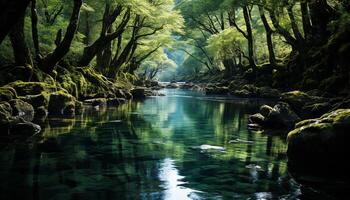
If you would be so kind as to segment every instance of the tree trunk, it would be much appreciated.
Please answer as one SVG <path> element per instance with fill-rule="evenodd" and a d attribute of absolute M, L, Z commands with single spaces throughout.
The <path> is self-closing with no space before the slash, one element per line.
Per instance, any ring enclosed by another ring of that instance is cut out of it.
<path fill-rule="evenodd" d="M 307 42 L 309 42 L 311 40 L 312 34 L 311 20 L 310 18 L 308 6 L 307 2 L 305 1 L 300 3 L 302 16 L 303 27 L 304 33 L 304 37 Z"/>
<path fill-rule="evenodd" d="M 0 13 L 0 45 L 4 39 L 7 35 L 12 29 L 12 28 L 18 21 L 20 19 L 25 15 L 26 8 L 27 8 L 30 2 L 30 0 L 2 0 L 0 3 L 1 12 Z"/>
<path fill-rule="evenodd" d="M 252 29 L 251 25 L 251 21 L 249 13 L 249 9 L 248 6 L 244 6 L 243 9 L 244 18 L 247 32 L 248 48 L 248 54 L 250 67 L 252 67 L 255 72 L 256 69 L 255 59 L 254 50 L 254 43 Z"/>
<path fill-rule="evenodd" d="M 293 10 L 293 5 L 288 5 L 287 8 L 288 15 L 291 22 L 291 25 L 293 33 L 295 37 L 298 41 L 301 41 L 305 39 L 302 36 L 302 35 L 299 30 L 295 17 Z"/>
<path fill-rule="evenodd" d="M 32 0 L 31 3 L 31 18 L 32 32 L 32 36 L 35 52 L 35 58 L 38 62 L 41 58 L 40 51 L 39 41 L 38 32 L 37 23 L 38 25 L 38 18 L 36 6 L 36 0 Z"/>
<path fill-rule="evenodd" d="M 122 21 L 115 32 L 110 34 L 102 35 L 91 45 L 89 46 L 84 48 L 84 51 L 82 56 L 78 64 L 80 67 L 88 66 L 90 63 L 98 53 L 102 51 L 109 43 L 120 36 L 125 30 L 125 28 L 128 23 L 130 19 L 130 10 L 127 10 Z"/>
<path fill-rule="evenodd" d="M 326 42 L 330 35 L 330 33 L 327 28 L 330 21 L 335 18 L 335 13 L 333 9 L 329 6 L 326 0 L 310 0 L 309 5 L 311 20 L 312 22 L 313 36 L 315 44 L 319 44 L 320 45 Z"/>
<path fill-rule="evenodd" d="M 276 61 L 274 49 L 273 44 L 272 35 L 273 33 L 271 28 L 269 24 L 265 15 L 265 12 L 263 7 L 261 6 L 259 6 L 259 11 L 262 22 L 263 22 L 266 34 L 266 38 L 269 55 L 269 60 L 270 64 L 274 66 L 276 65 Z"/>
<path fill-rule="evenodd" d="M 84 33 L 85 37 L 84 40 L 84 44 L 88 46 L 89 44 L 90 46 L 91 33 L 90 18 L 89 12 L 85 12 L 85 26 Z"/>
<path fill-rule="evenodd" d="M 22 78 L 24 79 L 22 80 L 28 81 L 31 79 L 33 71 L 32 72 L 33 63 L 31 54 L 25 39 L 24 28 L 24 23 L 25 19 L 24 16 L 20 17 L 16 24 L 12 27 L 12 31 L 10 33 L 10 39 L 14 54 L 15 60 L 15 64 L 18 66 L 22 66 L 24 67 L 25 73 Z M 20 77 L 19 74 L 18 77 Z"/>
<path fill-rule="evenodd" d="M 24 28 L 24 22 L 25 20 L 23 15 L 19 20 L 13 27 L 11 32 L 10 33 L 10 39 L 11 43 L 14 53 L 15 61 L 16 65 L 21 66 L 26 66 L 28 65 L 33 66 L 33 64 L 31 54 L 25 39 Z"/>
<path fill-rule="evenodd" d="M 71 14 L 70 22 L 67 28 L 65 35 L 63 39 L 53 52 L 49 54 L 43 59 L 41 64 L 42 70 L 50 74 L 58 62 L 62 60 L 64 56 L 68 53 L 73 40 L 78 27 L 80 15 L 80 9 L 82 5 L 82 0 L 74 0 L 74 5 L 72 15 Z"/>

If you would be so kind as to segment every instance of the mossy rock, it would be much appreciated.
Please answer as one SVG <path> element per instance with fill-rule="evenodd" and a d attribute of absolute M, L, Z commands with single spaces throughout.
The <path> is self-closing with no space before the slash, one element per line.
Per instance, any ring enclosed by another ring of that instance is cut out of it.
<path fill-rule="evenodd" d="M 15 117 L 20 117 L 26 120 L 27 121 L 32 121 L 34 118 L 34 109 L 32 105 L 19 99 L 14 99 L 10 101 L 9 102 L 10 106 L 11 104 L 12 110 L 12 115 Z"/>
<path fill-rule="evenodd" d="M 320 185 L 341 182 L 348 182 L 350 164 L 345 160 L 350 152 L 348 145 L 350 138 L 349 132 L 350 128 L 350 109 L 341 109 L 321 116 L 320 118 L 303 121 L 297 124 L 295 129 L 288 134 L 288 152 L 287 150 L 289 170 L 298 181 L 309 184 Z M 323 182 L 314 182 L 311 177 L 315 177 Z"/>
<path fill-rule="evenodd" d="M 17 98 L 17 95 L 16 90 L 15 90 L 11 87 L 0 87 L 0 101 L 7 101 Z"/>
<path fill-rule="evenodd" d="M 313 117 L 313 115 L 310 116 L 310 114 L 307 110 L 303 109 L 307 107 L 304 106 L 320 103 L 324 103 L 328 101 L 328 99 L 322 97 L 312 96 L 311 96 L 304 92 L 300 91 L 290 91 L 292 92 L 283 93 L 282 96 L 282 101 L 287 102 L 296 113 L 304 118 Z"/>
<path fill-rule="evenodd" d="M 131 90 L 131 93 L 134 99 L 144 99 L 146 96 L 146 92 L 145 94 L 146 89 L 141 87 L 137 88 L 135 88 Z"/>
<path fill-rule="evenodd" d="M 12 111 L 13 113 L 11 105 L 7 102 L 0 102 L 0 127 L 2 123 L 3 124 L 7 124 L 12 116 Z"/>
<path fill-rule="evenodd" d="M 71 114 L 71 108 L 75 106 L 76 98 L 62 90 L 54 93 L 52 93 L 50 95 L 50 99 L 48 109 L 49 114 L 52 115 L 56 115 Z"/>
<path fill-rule="evenodd" d="M 48 84 L 43 82 L 27 82 L 17 81 L 6 85 L 13 88 L 18 93 L 16 94 L 20 96 L 33 95 L 37 95 L 42 93 L 43 92 L 47 92 L 49 93 L 57 91 L 57 88 L 53 85 Z"/>
<path fill-rule="evenodd" d="M 89 99 L 84 101 L 84 103 L 89 104 L 87 105 L 91 105 L 95 107 L 97 106 L 102 107 L 108 106 L 107 105 L 107 99 L 105 98 L 98 98 L 94 99 Z"/>
<path fill-rule="evenodd" d="M 46 92 L 42 92 L 42 93 L 35 95 L 29 95 L 22 97 L 20 97 L 20 99 L 30 104 L 35 108 L 42 107 L 48 108 L 50 98 L 50 94 Z"/>

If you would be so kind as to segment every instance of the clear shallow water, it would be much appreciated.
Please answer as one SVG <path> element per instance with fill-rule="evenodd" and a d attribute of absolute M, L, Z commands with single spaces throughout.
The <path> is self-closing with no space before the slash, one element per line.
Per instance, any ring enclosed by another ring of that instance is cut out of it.
<path fill-rule="evenodd" d="M 220 97 L 206 97 L 196 92 L 176 90 L 164 90 L 167 96 L 149 98 L 142 102 L 135 102 L 115 108 L 96 110 L 89 110 L 74 119 L 66 119 L 52 118 L 46 122 L 42 137 L 33 138 L 29 143 L 19 142 L 9 145 L 1 144 L 0 153 L 0 199 L 100 199 L 167 199 L 171 200 L 202 199 L 293 199 L 300 193 L 298 186 L 287 176 L 285 137 L 266 135 L 257 132 L 247 131 L 247 115 L 255 112 L 262 102 L 254 100 L 231 99 Z"/>

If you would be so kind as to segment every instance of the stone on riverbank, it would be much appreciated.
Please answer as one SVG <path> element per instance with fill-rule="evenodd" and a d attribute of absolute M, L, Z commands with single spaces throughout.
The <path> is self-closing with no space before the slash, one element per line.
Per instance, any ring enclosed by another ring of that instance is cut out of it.
<path fill-rule="evenodd" d="M 265 105 L 260 108 L 260 113 L 258 113 L 249 117 L 249 122 L 252 124 L 257 124 L 263 127 L 270 128 L 291 127 L 297 122 L 301 119 L 293 112 L 288 104 L 283 102 L 280 102 L 273 107 L 273 108 L 269 106 Z"/>
<path fill-rule="evenodd" d="M 12 110 L 12 115 L 15 117 L 20 117 L 27 121 L 32 121 L 34 118 L 34 109 L 32 105 L 23 101 L 19 99 L 14 99 L 10 101 L 9 102 L 10 106 L 11 104 Z"/>
<path fill-rule="evenodd" d="M 350 128 L 350 109 L 341 109 L 321 116 L 320 118 L 302 121 L 295 126 L 295 130 L 291 131 L 288 135 L 288 149 L 287 153 L 289 170 L 298 182 L 325 187 L 337 187 L 337 183 L 348 182 L 350 164 L 346 160 L 346 159 L 350 152 L 348 145 L 350 138 L 349 132 Z"/>

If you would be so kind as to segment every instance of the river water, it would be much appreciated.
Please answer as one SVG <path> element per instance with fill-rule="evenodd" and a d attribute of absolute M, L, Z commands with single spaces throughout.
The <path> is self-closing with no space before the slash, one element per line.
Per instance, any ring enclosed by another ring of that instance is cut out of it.
<path fill-rule="evenodd" d="M 122 199 L 165 199 L 170 200 L 207 199 L 294 199 L 301 193 L 298 185 L 288 176 L 286 161 L 286 142 L 283 136 L 264 134 L 246 129 L 248 115 L 255 112 L 264 101 L 216 97 L 207 97 L 198 92 L 175 90 L 164 90 L 165 97 L 151 97 L 141 102 L 134 102 L 115 108 L 88 109 L 85 113 L 72 119 L 62 118 L 51 118 L 42 125 L 44 129 L 42 135 L 25 142 L 19 141 L 13 144 L 1 144 L 0 153 L 0 199 L 50 199 L 54 200 L 81 199 L 97 200 Z"/>

